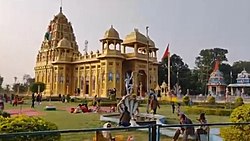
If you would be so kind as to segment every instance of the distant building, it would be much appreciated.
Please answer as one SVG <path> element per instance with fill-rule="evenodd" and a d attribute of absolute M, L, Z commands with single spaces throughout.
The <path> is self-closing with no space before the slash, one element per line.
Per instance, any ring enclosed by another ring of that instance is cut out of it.
<path fill-rule="evenodd" d="M 223 95 L 225 94 L 226 84 L 224 80 L 223 74 L 219 69 L 220 61 L 218 60 L 216 60 L 214 69 L 212 73 L 211 72 L 209 80 L 207 84 L 208 90 L 208 94 L 213 95 Z"/>
<path fill-rule="evenodd" d="M 45 95 L 49 95 L 56 96 L 60 94 L 64 95 L 65 94 L 85 96 L 93 96 L 98 95 L 98 97 L 107 97 L 109 88 L 110 89 L 116 88 L 116 92 L 118 97 L 125 95 L 125 83 L 124 81 L 128 72 L 131 76 L 133 72 L 133 78 L 131 83 L 133 83 L 133 93 L 138 94 L 139 85 L 142 84 L 142 91 L 147 91 L 147 74 L 150 79 L 149 84 L 149 88 L 154 88 L 157 86 L 158 78 L 158 74 L 157 49 L 153 41 L 141 33 L 136 29 L 127 35 L 124 40 L 120 39 L 119 34 L 112 25 L 105 33 L 104 38 L 100 39 L 101 45 L 101 50 L 99 51 L 89 53 L 85 52 L 84 54 L 80 53 L 73 30 L 72 26 L 60 8 L 60 11 L 50 22 L 40 49 L 37 55 L 35 68 L 35 82 L 44 82 L 46 85 Z M 149 49 L 149 75 L 147 72 L 147 52 Z"/>
<path fill-rule="evenodd" d="M 249 96 L 250 92 L 250 74 L 244 69 L 242 72 L 237 75 L 237 83 L 233 84 L 229 84 L 228 87 L 230 88 L 231 94 L 232 95 L 237 95 L 239 96 L 243 94 L 248 94 Z"/>

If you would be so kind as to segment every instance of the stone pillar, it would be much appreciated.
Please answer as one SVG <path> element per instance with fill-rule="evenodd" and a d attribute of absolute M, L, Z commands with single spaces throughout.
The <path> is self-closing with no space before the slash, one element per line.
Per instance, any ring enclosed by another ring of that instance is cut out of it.
<path fill-rule="evenodd" d="M 123 52 L 125 55 L 126 51 L 126 46 L 123 46 L 122 54 Z"/>
<path fill-rule="evenodd" d="M 77 88 L 81 89 L 80 88 L 80 78 L 81 80 L 80 73 L 80 66 L 77 66 L 78 70 L 77 71 Z"/>
<path fill-rule="evenodd" d="M 100 94 L 99 89 L 99 82 L 100 84 L 99 80 L 98 69 L 98 65 L 96 65 L 95 79 L 95 94 L 99 97 L 100 95 L 99 92 Z"/>
<path fill-rule="evenodd" d="M 119 49 L 120 52 L 121 50 L 121 45 L 122 44 L 118 43 Z"/>
<path fill-rule="evenodd" d="M 139 72 L 136 68 L 133 75 L 133 89 L 135 94 L 137 95 L 137 93 L 139 85 L 138 78 Z"/>
<path fill-rule="evenodd" d="M 138 53 L 138 46 L 136 42 L 134 45 L 134 53 L 136 57 Z"/>
<path fill-rule="evenodd" d="M 116 40 L 114 40 L 114 50 L 116 50 L 116 44 L 117 46 Z"/>

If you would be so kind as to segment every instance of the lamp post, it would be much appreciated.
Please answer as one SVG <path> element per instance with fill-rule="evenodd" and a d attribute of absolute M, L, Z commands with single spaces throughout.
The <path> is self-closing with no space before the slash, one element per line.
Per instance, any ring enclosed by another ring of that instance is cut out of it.
<path fill-rule="evenodd" d="M 147 46 L 146 50 L 147 54 L 147 69 L 146 67 L 147 71 L 147 95 L 150 96 L 149 91 L 150 90 L 149 87 L 149 43 L 148 28 L 150 27 L 146 26 L 146 30 L 147 42 Z M 148 99 L 147 108 L 146 112 L 149 113 L 149 101 Z"/>
<path fill-rule="evenodd" d="M 147 56 L 147 92 L 149 95 L 149 89 L 150 91 L 149 86 L 149 40 L 148 31 L 149 27 L 147 26 L 146 25 L 146 29 L 147 43 L 147 50 L 146 48 Z"/>

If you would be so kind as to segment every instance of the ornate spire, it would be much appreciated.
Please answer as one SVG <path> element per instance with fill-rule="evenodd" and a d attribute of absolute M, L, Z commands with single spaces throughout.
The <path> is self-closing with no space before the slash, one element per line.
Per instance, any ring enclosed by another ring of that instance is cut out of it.
<path fill-rule="evenodd" d="M 60 5 L 60 13 L 62 13 L 62 0 L 59 2 L 61 2 Z"/>
<path fill-rule="evenodd" d="M 214 70 L 212 71 L 216 71 L 219 70 L 220 62 L 220 60 L 218 59 L 216 59 L 215 62 Z"/>

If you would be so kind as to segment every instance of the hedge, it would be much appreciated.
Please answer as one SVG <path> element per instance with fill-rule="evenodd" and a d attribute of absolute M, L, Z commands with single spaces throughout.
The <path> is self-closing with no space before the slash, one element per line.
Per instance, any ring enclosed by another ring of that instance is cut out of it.
<path fill-rule="evenodd" d="M 242 97 L 237 97 L 235 100 L 235 106 L 238 107 L 243 105 L 244 104 L 243 99 Z"/>
<path fill-rule="evenodd" d="M 220 133 L 221 135 L 225 141 L 249 141 L 250 139 L 249 128 L 250 130 L 250 125 L 239 125 L 237 126 L 233 126 L 221 128 Z M 230 121 L 234 123 L 246 122 L 250 122 L 250 105 L 242 105 L 233 110 L 232 114 L 230 116 Z"/>
<path fill-rule="evenodd" d="M 187 107 L 186 109 L 186 113 L 193 114 L 199 114 L 204 112 L 205 113 L 207 114 L 205 115 L 212 115 L 225 116 L 229 116 L 231 114 L 232 110 L 226 109 L 222 109 L 216 108 L 218 109 L 212 108 L 207 108 L 201 107 L 194 106 L 190 107 Z"/>
<path fill-rule="evenodd" d="M 0 110 L 0 116 L 4 117 L 5 118 L 12 116 L 10 114 L 10 113 Z"/>
<path fill-rule="evenodd" d="M 48 122 L 41 118 L 37 117 L 19 116 L 7 118 L 2 118 L 4 117 L 0 116 L 0 124 L 1 122 L 0 129 L 0 133 L 7 133 L 26 132 L 42 131 L 53 130 L 57 130 L 58 128 L 55 123 Z M 16 136 L 12 138 L 4 139 L 0 140 L 3 141 L 47 141 L 59 141 L 60 139 L 60 134 L 58 133 L 54 133 L 52 134 L 40 135 L 32 136 L 28 135 Z"/>
<path fill-rule="evenodd" d="M 216 97 L 210 96 L 207 98 L 207 102 L 210 104 L 215 104 L 216 103 L 215 98 Z"/>
<path fill-rule="evenodd" d="M 190 104 L 190 100 L 189 96 L 184 96 L 182 99 L 182 100 L 185 105 L 189 105 Z"/>

